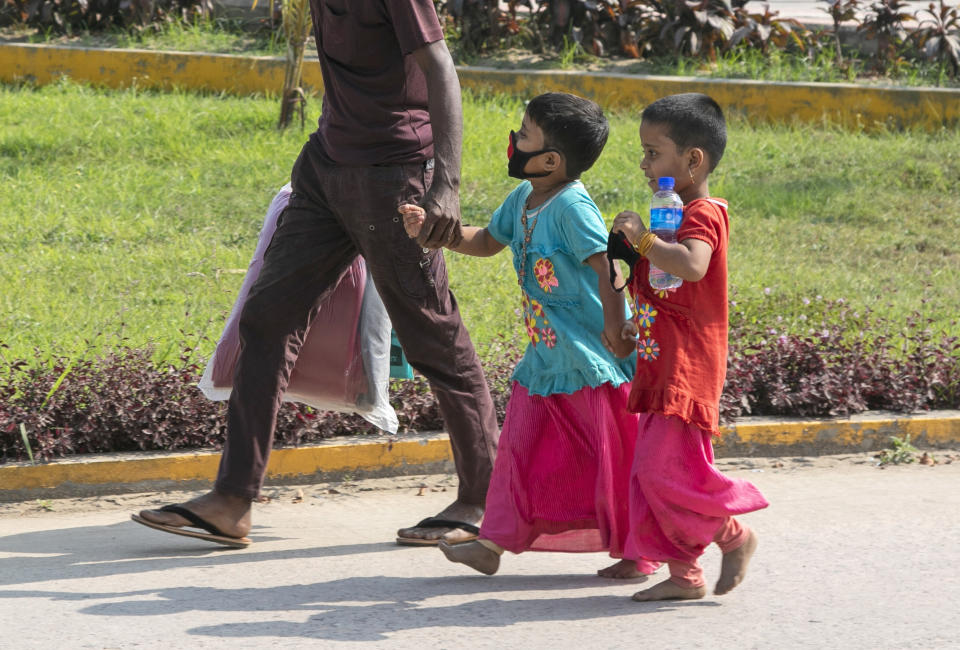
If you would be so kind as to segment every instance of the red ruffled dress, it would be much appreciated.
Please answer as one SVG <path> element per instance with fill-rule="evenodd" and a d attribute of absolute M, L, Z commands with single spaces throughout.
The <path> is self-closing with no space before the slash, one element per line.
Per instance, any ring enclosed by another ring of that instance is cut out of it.
<path fill-rule="evenodd" d="M 703 576 L 697 560 L 707 545 L 716 540 L 725 552 L 742 544 L 748 533 L 731 516 L 757 510 L 769 505 L 756 487 L 744 480 L 727 478 L 713 467 L 712 437 L 719 434 L 719 402 L 725 380 L 728 328 L 727 259 L 729 224 L 726 201 L 707 197 L 686 204 L 677 240 L 699 239 L 709 244 L 713 251 L 707 272 L 699 282 L 685 282 L 675 290 L 657 292 L 648 285 L 649 261 L 644 258 L 637 264 L 631 290 L 639 331 L 637 368 L 628 402 L 630 410 L 641 414 L 630 484 L 630 528 L 624 558 L 648 559 L 668 562 L 673 580 L 686 588 L 703 585 Z"/>

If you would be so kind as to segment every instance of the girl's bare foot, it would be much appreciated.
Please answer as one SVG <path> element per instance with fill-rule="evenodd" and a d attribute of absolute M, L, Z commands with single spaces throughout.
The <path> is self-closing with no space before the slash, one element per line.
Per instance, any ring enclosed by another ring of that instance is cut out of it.
<path fill-rule="evenodd" d="M 694 588 L 690 588 L 682 587 L 668 579 L 649 588 L 638 592 L 632 596 L 632 600 L 641 602 L 665 600 L 674 600 L 697 599 L 703 598 L 706 594 L 706 590 L 705 586 Z"/>
<path fill-rule="evenodd" d="M 610 566 L 597 571 L 598 576 L 606 578 L 619 579 L 646 578 L 647 576 L 638 570 L 636 561 L 624 559 Z"/>
<path fill-rule="evenodd" d="M 441 539 L 438 547 L 450 561 L 464 564 L 486 575 L 493 575 L 499 570 L 500 556 L 495 552 L 477 541 L 451 545 Z"/>
<path fill-rule="evenodd" d="M 733 550 L 723 554 L 721 570 L 721 574 L 715 586 L 714 594 L 719 595 L 727 594 L 744 579 L 749 561 L 757 546 L 758 542 L 756 534 L 751 529 L 745 543 Z"/>

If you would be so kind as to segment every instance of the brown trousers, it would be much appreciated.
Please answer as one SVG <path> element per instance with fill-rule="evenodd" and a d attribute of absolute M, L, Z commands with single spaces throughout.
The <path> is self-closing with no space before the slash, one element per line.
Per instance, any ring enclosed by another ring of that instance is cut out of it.
<path fill-rule="evenodd" d="M 217 491 L 255 499 L 263 483 L 279 407 L 297 356 L 321 300 L 334 286 L 356 255 L 362 254 L 410 364 L 428 379 L 449 433 L 459 480 L 458 500 L 472 504 L 484 504 L 499 434 L 493 403 L 479 361 L 450 288 L 442 251 L 423 249 L 407 236 L 396 208 L 402 202 L 419 202 L 432 180 L 432 161 L 392 166 L 349 167 L 335 165 L 312 140 L 305 145 L 292 171 L 293 193 L 265 255 L 263 267 L 243 309 L 239 325 L 241 348 L 228 407 L 228 432 L 216 482 Z"/>

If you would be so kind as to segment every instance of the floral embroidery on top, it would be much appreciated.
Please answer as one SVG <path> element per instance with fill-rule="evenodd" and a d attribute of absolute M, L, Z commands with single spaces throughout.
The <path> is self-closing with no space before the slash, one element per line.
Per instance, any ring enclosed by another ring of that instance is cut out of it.
<path fill-rule="evenodd" d="M 557 339 L 556 334 L 552 328 L 545 327 L 540 330 L 540 334 L 542 338 L 543 343 L 549 348 L 553 348 L 556 344 Z"/>
<path fill-rule="evenodd" d="M 525 315 L 525 326 L 528 338 L 529 338 L 532 344 L 536 345 L 540 341 L 539 330 L 536 326 L 537 323 L 536 318 L 529 314 Z"/>
<path fill-rule="evenodd" d="M 535 317 L 543 318 L 545 323 L 547 322 L 546 319 L 542 304 L 535 300 L 530 300 L 529 310 Z"/>
<path fill-rule="evenodd" d="M 637 342 L 638 357 L 644 361 L 654 361 L 660 356 L 660 344 L 651 337 L 651 330 L 659 311 L 650 303 L 640 303 L 638 297 L 634 297 L 633 305 L 631 303 L 632 318 L 637 327 L 642 333 Z"/>
<path fill-rule="evenodd" d="M 534 273 L 537 281 L 542 290 L 548 293 L 552 291 L 552 287 L 558 287 L 558 280 L 554 272 L 554 266 L 550 260 L 545 258 L 539 258 L 534 266 Z"/>
<path fill-rule="evenodd" d="M 638 354 L 641 359 L 645 361 L 652 361 L 659 357 L 660 351 L 659 344 L 653 339 L 648 337 L 638 342 Z"/>
<path fill-rule="evenodd" d="M 549 323 L 542 305 L 539 301 L 530 298 L 526 292 L 522 290 L 521 305 L 523 311 L 524 325 L 527 336 L 534 346 L 541 342 L 548 348 L 553 348 L 557 342 L 557 334 L 552 328 L 548 327 Z M 541 320 L 543 327 L 539 327 Z"/>
<path fill-rule="evenodd" d="M 645 303 L 638 307 L 636 313 L 637 327 L 646 329 L 651 327 L 654 322 L 658 312 L 650 303 Z"/>

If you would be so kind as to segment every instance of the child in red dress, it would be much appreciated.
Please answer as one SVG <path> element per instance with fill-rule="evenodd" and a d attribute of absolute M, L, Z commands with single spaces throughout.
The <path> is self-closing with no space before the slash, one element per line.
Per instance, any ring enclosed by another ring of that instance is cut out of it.
<path fill-rule="evenodd" d="M 666 243 L 648 230 L 639 214 L 625 210 L 615 218 L 612 230 L 622 232 L 641 257 L 635 266 L 631 292 L 636 309 L 635 320 L 625 324 L 622 336 L 638 335 L 638 360 L 628 407 L 641 414 L 630 488 L 630 528 L 623 562 L 645 558 L 667 562 L 671 578 L 633 595 L 633 600 L 694 599 L 706 596 L 704 574 L 697 560 L 707 545 L 715 541 L 723 551 L 722 571 L 713 593 L 725 594 L 741 582 L 758 541 L 755 533 L 732 517 L 763 508 L 769 504 L 750 482 L 726 477 L 713 466 L 712 436 L 719 434 L 719 401 L 725 379 L 728 331 L 727 260 L 729 224 L 726 201 L 709 196 L 708 177 L 722 156 L 726 142 L 725 121 L 720 107 L 706 95 L 691 93 L 663 97 L 643 110 L 639 130 L 644 155 L 640 167 L 655 192 L 659 177 L 672 177 L 685 208 L 676 243 Z M 681 287 L 666 291 L 652 290 L 648 278 L 650 264 L 683 279 Z"/>

